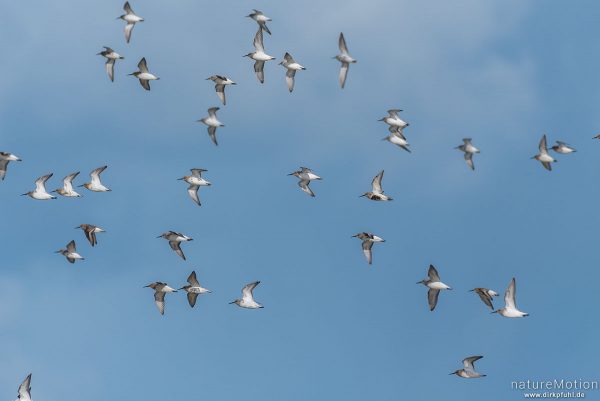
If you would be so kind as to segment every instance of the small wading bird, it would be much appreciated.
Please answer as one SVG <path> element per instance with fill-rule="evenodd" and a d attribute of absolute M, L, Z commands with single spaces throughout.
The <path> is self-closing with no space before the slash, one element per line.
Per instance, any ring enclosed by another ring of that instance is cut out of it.
<path fill-rule="evenodd" d="M 383 169 L 378 175 L 373 178 L 372 183 L 372 191 L 364 193 L 361 197 L 366 197 L 371 200 L 378 201 L 390 201 L 394 199 L 384 194 L 382 187 L 382 180 L 384 173 Z"/>
<path fill-rule="evenodd" d="M 66 257 L 67 261 L 73 264 L 77 260 L 84 260 L 84 259 L 81 255 L 77 253 L 76 249 L 76 245 L 74 239 L 67 244 L 66 249 L 61 249 L 55 252 L 61 254 Z"/>
<path fill-rule="evenodd" d="M 125 30 L 125 34 L 126 42 L 129 43 L 131 38 L 132 31 L 134 27 L 137 22 L 142 22 L 145 20 L 141 17 L 136 15 L 133 11 L 128 1 L 125 3 L 123 8 L 126 13 L 116 18 L 121 19 L 126 22 Z"/>
<path fill-rule="evenodd" d="M 386 137 L 381 140 L 387 141 L 401 148 L 410 153 L 412 152 L 409 148 L 409 144 L 406 138 L 403 133 L 402 128 L 395 126 L 390 125 L 388 128 L 390 134 Z"/>
<path fill-rule="evenodd" d="M 23 194 L 20 196 L 24 196 L 26 195 L 34 199 L 39 200 L 45 200 L 56 199 L 56 197 L 49 194 L 46 190 L 45 185 L 48 179 L 52 177 L 53 173 L 51 173 L 44 176 L 40 177 L 35 181 L 36 189 Z"/>
<path fill-rule="evenodd" d="M 116 60 L 125 58 L 115 52 L 112 48 L 104 46 L 104 50 L 96 55 L 102 56 L 106 58 L 105 68 L 108 76 L 112 83 L 114 81 L 114 68 Z"/>
<path fill-rule="evenodd" d="M 74 229 L 82 229 L 87 239 L 93 248 L 97 243 L 96 234 L 99 233 L 105 232 L 105 230 L 99 227 L 89 224 L 82 224 Z"/>
<path fill-rule="evenodd" d="M 464 158 L 468 166 L 474 171 L 475 168 L 473 161 L 473 155 L 476 153 L 480 153 L 479 149 L 472 145 L 472 138 L 464 138 L 463 141 L 464 143 L 461 145 L 456 147 L 455 149 L 458 149 L 464 152 Z"/>
<path fill-rule="evenodd" d="M 4 180 L 9 162 L 12 161 L 21 161 L 21 159 L 17 156 L 8 152 L 6 152 L 0 151 L 0 180 Z"/>
<path fill-rule="evenodd" d="M 452 288 L 442 282 L 436 269 L 433 265 L 430 265 L 428 271 L 428 278 L 417 282 L 417 284 L 423 284 L 429 288 L 428 293 L 428 302 L 430 311 L 433 311 L 437 305 L 439 293 L 442 290 L 451 290 Z"/>
<path fill-rule="evenodd" d="M 465 358 L 463 361 L 462 360 L 464 368 L 450 373 L 450 375 L 456 375 L 463 378 L 478 378 L 485 377 L 485 374 L 481 374 L 475 371 L 474 363 L 478 360 L 484 357 L 482 356 L 473 356 Z"/>
<path fill-rule="evenodd" d="M 362 242 L 362 249 L 366 259 L 369 265 L 373 264 L 372 263 L 372 247 L 375 242 L 386 242 L 383 238 L 377 236 L 371 233 L 363 232 L 353 235 L 353 238 L 359 238 Z"/>
<path fill-rule="evenodd" d="M 172 250 L 184 260 L 187 260 L 183 252 L 180 247 L 180 242 L 185 242 L 192 241 L 193 239 L 183 234 L 172 231 L 167 231 L 156 238 L 162 238 L 168 240 L 170 246 Z"/>
<path fill-rule="evenodd" d="M 538 160 L 543 166 L 543 167 L 549 171 L 553 170 L 552 169 L 551 163 L 557 161 L 548 153 L 546 135 L 544 134 L 541 139 L 539 143 L 539 153 L 531 158 Z"/>
<path fill-rule="evenodd" d="M 156 305 L 161 315 L 164 315 L 165 303 L 165 294 L 168 293 L 176 292 L 178 291 L 170 287 L 166 283 L 160 282 L 155 282 L 143 287 L 146 288 L 150 288 L 155 291 L 154 296 Z"/>
<path fill-rule="evenodd" d="M 217 118 L 216 113 L 219 109 L 219 107 L 212 107 L 207 110 L 209 115 L 197 121 L 203 123 L 208 126 L 207 130 L 210 137 L 212 141 L 215 145 L 219 145 L 218 144 L 216 136 L 216 131 L 218 127 L 224 127 L 225 125 L 220 122 Z"/>
<path fill-rule="evenodd" d="M 18 397 L 16 401 L 32 401 L 31 396 L 31 374 L 29 374 L 24 380 L 21 384 L 18 389 Z"/>
<path fill-rule="evenodd" d="M 188 190 L 187 191 L 190 197 L 196 204 L 200 206 L 201 204 L 198 193 L 199 186 L 211 186 L 212 184 L 208 181 L 201 177 L 202 173 L 208 170 L 197 168 L 193 168 L 195 169 L 191 169 L 191 175 L 180 178 L 177 180 L 182 180 L 189 184 Z"/>
<path fill-rule="evenodd" d="M 81 195 L 74 190 L 72 183 L 75 178 L 79 175 L 79 172 L 75 172 L 63 178 L 63 187 L 52 191 L 57 193 L 62 196 L 67 197 L 81 197 Z"/>
<path fill-rule="evenodd" d="M 253 297 L 253 291 L 256 286 L 261 283 L 257 281 L 246 285 L 242 288 L 242 299 L 237 299 L 229 303 L 231 304 L 235 304 L 243 308 L 252 309 L 256 309 L 263 308 L 263 306 L 255 301 Z"/>
<path fill-rule="evenodd" d="M 138 70 L 128 75 L 137 77 L 141 85 L 145 90 L 150 91 L 150 80 L 158 80 L 161 79 L 154 74 L 149 72 L 146 61 L 145 57 L 140 60 L 138 64 Z"/>
<path fill-rule="evenodd" d="M 468 291 L 473 292 L 475 292 L 480 298 L 490 309 L 494 310 L 493 304 L 492 301 L 494 296 L 500 295 L 496 292 L 492 290 L 485 288 L 475 288 L 471 290 Z"/>
<path fill-rule="evenodd" d="M 89 190 L 95 192 L 107 192 L 112 190 L 103 185 L 100 178 L 100 174 L 108 167 L 106 165 L 95 169 L 90 173 L 91 181 L 88 183 L 84 183 L 78 187 L 84 187 Z"/>
<path fill-rule="evenodd" d="M 266 22 L 272 21 L 272 19 L 266 16 L 265 16 L 263 12 L 259 10 L 253 9 L 253 13 L 252 13 L 246 16 L 250 18 L 251 18 L 257 22 L 261 30 L 265 31 L 266 32 L 270 35 L 272 34 L 266 25 Z"/>
<path fill-rule="evenodd" d="M 225 88 L 226 85 L 236 85 L 236 83 L 227 77 L 218 75 L 213 75 L 205 80 L 212 80 L 215 84 L 215 90 L 217 94 L 223 105 L 226 105 Z"/>
<path fill-rule="evenodd" d="M 262 30 L 263 29 L 259 28 L 256 34 L 253 42 L 255 49 L 255 51 L 247 54 L 243 57 L 248 57 L 255 61 L 254 66 L 254 70 L 258 79 L 260 83 L 264 83 L 264 65 L 266 61 L 274 60 L 275 58 L 265 53 L 263 41 L 263 35 Z"/>
<path fill-rule="evenodd" d="M 504 296 L 505 303 L 505 307 L 492 312 L 493 313 L 497 313 L 504 317 L 511 318 L 519 318 L 529 316 L 529 314 L 521 311 L 517 309 L 516 302 L 516 281 L 513 277 L 505 293 L 505 298 Z"/>
<path fill-rule="evenodd" d="M 398 109 L 391 109 L 387 111 L 389 115 L 382 118 L 377 121 L 382 121 L 392 127 L 397 127 L 401 129 L 405 129 L 404 128 L 409 126 L 410 124 L 406 122 L 399 117 L 399 113 L 403 111 L 404 110 Z"/>
<path fill-rule="evenodd" d="M 556 141 L 556 145 L 555 145 L 550 148 L 557 153 L 564 154 L 569 154 L 577 151 L 575 149 L 564 142 L 560 141 Z"/>
<path fill-rule="evenodd" d="M 343 33 L 340 33 L 338 41 L 338 46 L 341 53 L 333 57 L 341 63 L 341 67 L 339 75 L 339 82 L 342 89 L 345 87 L 346 78 L 348 73 L 349 65 L 358 61 L 350 56 Z"/>
<path fill-rule="evenodd" d="M 286 68 L 286 81 L 288 89 L 290 93 L 294 90 L 295 78 L 296 71 L 305 70 L 307 69 L 296 62 L 290 54 L 286 52 L 284 56 L 284 60 L 278 64 Z"/>
<path fill-rule="evenodd" d="M 310 169 L 306 167 L 300 167 L 300 169 L 287 175 L 296 177 L 299 179 L 298 186 L 306 193 L 312 197 L 315 196 L 314 192 L 310 189 L 309 185 L 311 181 L 316 180 L 322 180 L 322 178 L 317 175 Z"/>
<path fill-rule="evenodd" d="M 197 279 L 195 270 L 194 272 L 193 270 L 186 281 L 190 284 L 178 289 L 183 290 L 187 293 L 187 297 L 189 305 L 193 308 L 195 306 L 198 295 L 206 294 L 207 293 L 211 293 L 211 291 L 207 289 L 202 287 Z"/>

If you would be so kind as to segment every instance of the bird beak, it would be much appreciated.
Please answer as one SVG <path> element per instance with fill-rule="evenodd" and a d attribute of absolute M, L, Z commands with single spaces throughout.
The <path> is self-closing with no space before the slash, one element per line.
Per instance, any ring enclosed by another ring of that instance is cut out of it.
<path fill-rule="evenodd" d="M 496 310 L 492 312 L 490 313 L 492 314 L 499 312 Z"/>
<path fill-rule="evenodd" d="M 235 304 L 235 301 L 233 301 L 228 304 Z"/>

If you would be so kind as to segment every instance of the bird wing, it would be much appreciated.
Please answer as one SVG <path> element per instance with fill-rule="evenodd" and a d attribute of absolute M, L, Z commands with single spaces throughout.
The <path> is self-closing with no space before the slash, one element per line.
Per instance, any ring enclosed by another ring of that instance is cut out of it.
<path fill-rule="evenodd" d="M 223 84 L 216 84 L 215 87 L 216 92 L 219 98 L 223 104 L 224 106 L 226 103 L 225 92 L 225 85 Z"/>
<path fill-rule="evenodd" d="M 45 187 L 45 183 L 49 180 L 48 179 L 52 177 L 53 173 L 50 173 L 50 174 L 40 177 L 35 181 L 36 187 L 36 191 L 40 192 L 44 192 L 46 191 Z"/>
<path fill-rule="evenodd" d="M 264 61 L 256 61 L 254 65 L 254 69 L 257 77 L 260 82 L 263 83 L 264 83 Z"/>
<path fill-rule="evenodd" d="M 428 277 L 434 282 L 440 282 L 441 280 L 437 271 L 435 267 L 431 264 L 430 265 L 428 271 Z"/>
<path fill-rule="evenodd" d="M 187 294 L 188 303 L 192 308 L 195 306 L 198 295 L 197 293 L 189 292 Z"/>
<path fill-rule="evenodd" d="M 127 23 L 124 29 L 126 41 L 128 43 L 130 42 L 132 31 L 135 25 L 134 23 Z"/>
<path fill-rule="evenodd" d="M 513 277 L 505 293 L 505 297 L 504 298 L 506 307 L 516 309 L 516 299 L 515 301 L 516 293 L 516 281 L 514 277 Z"/>
<path fill-rule="evenodd" d="M 251 302 L 254 300 L 253 297 L 253 291 L 256 286 L 261 282 L 259 281 L 255 281 L 257 282 L 250 283 L 243 287 L 242 292 L 242 296 L 244 301 L 247 302 Z"/>
<path fill-rule="evenodd" d="M 349 63 L 343 62 L 342 61 L 341 65 L 339 77 L 339 81 L 342 89 L 344 88 L 346 80 L 349 67 Z"/>
<path fill-rule="evenodd" d="M 95 228 L 94 226 L 89 226 L 84 229 L 84 231 L 85 235 L 92 247 L 96 245 L 97 243 L 95 231 L 94 232 Z"/>
<path fill-rule="evenodd" d="M 257 52 L 264 52 L 263 37 L 262 29 L 259 25 L 259 28 L 256 34 L 254 39 L 253 44 Z"/>
<path fill-rule="evenodd" d="M 155 303 L 161 315 L 164 315 L 165 301 L 164 302 L 165 297 L 165 293 L 161 291 L 155 291 L 154 297 L 155 299 Z"/>
<path fill-rule="evenodd" d="M 21 401 L 31 401 L 31 397 L 30 393 L 31 389 L 30 382 L 31 384 L 31 374 L 29 374 L 21 384 L 18 389 L 18 400 Z"/>
<path fill-rule="evenodd" d="M 200 285 L 199 281 L 197 280 L 196 273 L 195 271 L 192 271 L 187 280 L 187 281 L 190 285 L 199 287 Z"/>
<path fill-rule="evenodd" d="M 464 158 L 468 166 L 473 170 L 475 169 L 473 159 L 473 154 L 469 152 L 465 152 L 464 154 Z"/>
<path fill-rule="evenodd" d="M 485 289 L 477 289 L 476 292 L 479 296 L 482 301 L 491 309 L 494 310 L 494 308 L 492 302 L 492 298 Z"/>
<path fill-rule="evenodd" d="M 348 54 L 348 50 L 345 39 L 343 33 L 340 33 L 338 44 L 339 48 L 342 53 L 347 55 Z"/>
<path fill-rule="evenodd" d="M 218 144 L 216 136 L 216 127 L 212 126 L 209 126 L 207 130 L 208 130 L 208 133 L 213 143 L 218 146 Z"/>
<path fill-rule="evenodd" d="M 295 62 L 292 56 L 287 52 L 286 52 L 284 56 L 285 61 L 288 63 L 293 63 Z"/>
<path fill-rule="evenodd" d="M 128 1 L 126 1 L 123 8 L 126 13 L 129 14 L 134 14 L 134 13 Z"/>
<path fill-rule="evenodd" d="M 545 169 L 549 170 L 547 171 L 552 171 L 552 167 L 550 162 L 541 162 Z"/>
<path fill-rule="evenodd" d="M 0 159 L 0 180 L 4 180 L 6 174 L 7 166 L 9 162 L 9 160 L 6 160 Z"/>
<path fill-rule="evenodd" d="M 76 245 L 74 239 L 67 244 L 66 248 L 69 253 L 73 253 L 76 252 Z"/>
<path fill-rule="evenodd" d="M 311 197 L 315 197 L 315 195 L 313 191 L 311 190 L 309 186 L 310 182 L 309 180 L 300 180 L 298 183 L 299 187 L 306 193 L 310 195 Z"/>
<path fill-rule="evenodd" d="M 193 177 L 197 178 L 201 178 L 202 172 L 204 172 L 208 170 L 198 168 L 194 168 L 189 170 L 191 171 Z"/>
<path fill-rule="evenodd" d="M 378 175 L 373 178 L 372 185 L 373 192 L 379 193 L 383 193 L 382 184 L 382 180 L 384 172 L 384 170 L 382 170 Z"/>
<path fill-rule="evenodd" d="M 463 364 L 464 368 L 470 370 L 474 370 L 474 363 L 478 360 L 484 357 L 482 356 L 473 356 L 466 358 L 463 360 Z"/>
<path fill-rule="evenodd" d="M 295 79 L 294 81 L 296 71 L 294 70 L 287 70 L 286 75 L 286 80 L 287 86 L 290 92 L 292 92 L 294 88 Z"/>
<path fill-rule="evenodd" d="M 113 59 L 107 59 L 105 66 L 106 71 L 111 82 L 114 82 L 114 70 L 115 60 Z"/>
<path fill-rule="evenodd" d="M 139 79 L 139 81 L 141 85 L 145 90 L 150 91 L 150 85 L 149 80 L 145 80 Z"/>
<path fill-rule="evenodd" d="M 209 117 L 217 119 L 216 118 L 216 112 L 221 108 L 217 107 L 212 107 L 207 110 Z"/>
<path fill-rule="evenodd" d="M 147 67 L 147 65 L 145 57 L 143 57 L 138 64 L 139 71 L 144 73 L 148 73 L 149 71 Z"/>
<path fill-rule="evenodd" d="M 367 261 L 368 261 L 368 264 L 372 264 L 372 250 L 373 242 L 369 240 L 366 240 L 362 242 L 362 246 L 363 252 Z"/>
<path fill-rule="evenodd" d="M 201 204 L 198 193 L 199 186 L 195 185 L 190 185 L 187 190 L 188 194 L 193 201 L 200 206 Z"/>
<path fill-rule="evenodd" d="M 73 189 L 72 183 L 74 179 L 78 174 L 79 176 L 79 172 L 75 172 L 67 176 L 63 179 L 63 187 L 66 191 L 70 192 L 74 190 Z"/>
<path fill-rule="evenodd" d="M 265 21 L 257 21 L 259 25 L 260 28 L 265 31 L 270 35 L 271 35 L 271 33 L 267 26 Z"/>
<path fill-rule="evenodd" d="M 100 175 L 108 166 L 104 165 L 106 166 L 104 166 L 97 168 L 90 173 L 92 184 L 97 185 L 101 185 Z"/>
<path fill-rule="evenodd" d="M 184 260 L 186 260 L 186 258 L 180 246 L 180 242 L 176 241 L 169 241 L 169 244 L 172 250 Z"/>
<path fill-rule="evenodd" d="M 440 290 L 430 288 L 428 291 L 428 302 L 430 310 L 430 312 L 434 310 L 437 304 Z"/>

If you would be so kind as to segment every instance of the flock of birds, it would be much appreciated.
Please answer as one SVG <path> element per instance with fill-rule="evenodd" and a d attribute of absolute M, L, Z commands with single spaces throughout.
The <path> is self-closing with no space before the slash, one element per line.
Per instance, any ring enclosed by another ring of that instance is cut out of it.
<path fill-rule="evenodd" d="M 276 59 L 265 52 L 263 32 L 272 35 L 266 23 L 272 20 L 258 9 L 247 16 L 257 22 L 258 28 L 253 41 L 255 50 L 244 56 L 254 61 L 254 71 L 260 83 L 264 83 L 264 69 L 265 63 Z M 187 279 L 188 284 L 176 290 L 166 283 L 158 281 L 145 286 L 153 290 L 155 303 L 161 315 L 165 314 L 165 294 L 180 291 L 186 292 L 189 305 L 193 308 L 199 295 L 208 294 L 212 291 L 201 286 L 194 270 Z M 495 313 L 508 318 L 521 318 L 529 315 L 516 307 L 516 280 L 512 277 L 504 296 L 505 307 L 495 310 L 492 299 L 500 294 L 490 289 L 479 287 L 471 290 Z M 48 193 L 46 182 L 52 177 L 52 173 L 39 177 L 35 182 L 35 189 L 24 194 L 35 200 L 53 200 L 58 198 L 53 193 L 66 197 L 82 197 L 74 188 L 73 182 L 80 172 L 75 172 L 64 177 L 62 187 Z M 391 109 L 381 120 L 388 125 L 389 134 L 383 139 L 411 153 L 404 131 L 410 124 L 400 118 L 400 109 Z M 577 151 L 563 141 L 556 141 L 556 145 L 548 148 L 545 134 L 539 142 L 539 152 L 531 158 L 538 160 L 546 170 L 552 170 L 552 163 L 557 162 L 548 150 L 561 154 L 569 154 Z M 434 310 L 438 302 L 439 292 L 453 289 L 441 281 L 438 270 L 430 264 L 427 278 L 418 282 L 428 288 L 427 298 L 430 311 Z M 193 167 L 190 174 L 178 179 L 189 185 L 187 191 L 193 202 L 201 206 L 198 189 L 212 184 L 201 175 L 208 170 Z M 350 56 L 344 35 L 340 33 L 338 41 L 340 53 L 333 58 L 340 62 L 339 83 L 342 89 L 345 85 L 350 65 L 358 61 Z M 312 197 L 316 197 L 309 184 L 323 179 L 307 167 L 301 167 L 288 175 L 297 177 L 300 189 Z M 286 69 L 286 82 L 289 92 L 294 90 L 296 72 L 307 69 L 286 52 L 280 64 Z M 259 309 L 264 307 L 254 299 L 253 290 L 260 284 L 260 280 L 246 285 L 242 289 L 242 297 L 230 303 L 248 309 Z M 372 201 L 390 201 L 394 199 L 385 193 L 382 186 L 383 170 L 372 179 L 371 190 L 360 195 Z M 182 259 L 186 260 L 180 243 L 192 241 L 191 237 L 175 231 L 168 231 L 157 237 L 167 240 L 171 249 Z M 372 248 L 375 243 L 384 243 L 384 239 L 372 233 L 362 232 L 352 236 L 361 240 L 363 253 L 369 265 L 373 261 Z M 136 77 L 145 90 L 151 90 L 150 82 L 161 79 L 149 71 L 146 60 L 142 58 L 138 64 L 138 70 L 128 75 Z M 126 22 L 125 31 L 126 42 L 130 43 L 133 29 L 137 23 L 145 21 L 135 13 L 127 1 L 123 8 L 126 13 L 117 18 Z M 210 107 L 208 111 L 208 116 L 198 120 L 207 126 L 208 133 L 213 143 L 217 145 L 216 129 L 225 126 L 217 118 L 218 107 Z M 93 192 L 107 192 L 112 191 L 102 183 L 100 175 L 108 166 L 103 166 L 91 171 L 91 181 L 78 186 Z M 483 356 L 470 356 L 463 360 L 463 368 L 450 373 L 463 378 L 477 378 L 486 376 L 475 371 L 474 363 Z M 97 54 L 106 58 L 105 68 L 110 81 L 114 81 L 116 61 L 125 58 L 109 47 Z M 207 78 L 215 83 L 215 91 L 222 104 L 226 106 L 225 87 L 237 84 L 227 76 L 214 75 Z M 464 138 L 463 143 L 455 148 L 464 153 L 465 162 L 471 170 L 476 169 L 472 157 L 481 151 L 473 145 L 471 138 Z M 96 234 L 105 232 L 103 228 L 90 224 L 82 224 L 75 229 L 81 229 L 92 248 L 97 244 Z M 76 243 L 72 239 L 65 248 L 57 251 L 71 263 L 85 259 L 77 252 Z M 0 152 L 0 179 L 4 180 L 10 162 L 22 161 L 20 157 L 8 152 Z M 18 388 L 18 401 L 31 401 L 30 373 Z M 594 139 L 600 139 L 598 134 Z"/>

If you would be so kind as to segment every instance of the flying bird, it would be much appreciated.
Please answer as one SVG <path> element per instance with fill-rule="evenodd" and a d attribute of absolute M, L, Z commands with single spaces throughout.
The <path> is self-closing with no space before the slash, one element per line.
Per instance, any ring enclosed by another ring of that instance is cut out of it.
<path fill-rule="evenodd" d="M 88 183 L 84 183 L 78 187 L 84 187 L 89 190 L 95 192 L 107 192 L 112 190 L 103 185 L 100 178 L 100 174 L 109 166 L 106 165 L 95 169 L 90 173 L 91 181 Z"/>
<path fill-rule="evenodd" d="M 382 187 L 382 180 L 384 173 L 383 169 L 378 175 L 373 178 L 372 183 L 372 191 L 364 193 L 361 197 L 366 197 L 371 200 L 378 201 L 390 201 L 394 199 L 384 194 Z"/>
<path fill-rule="evenodd" d="M 202 287 L 197 279 L 195 270 L 194 272 L 193 270 L 186 281 L 190 284 L 178 289 L 183 290 L 187 293 L 187 297 L 189 305 L 193 308 L 195 306 L 198 295 L 206 294 L 207 293 L 211 293 L 211 291 L 207 289 Z"/>
<path fill-rule="evenodd" d="M 557 161 L 548 153 L 546 135 L 543 135 L 540 141 L 539 146 L 539 153 L 531 158 L 540 161 L 544 168 L 551 172 L 552 168 L 551 163 Z"/>
<path fill-rule="evenodd" d="M 521 311 L 517 309 L 516 302 L 516 281 L 514 277 L 513 277 L 505 293 L 505 298 L 504 296 L 505 303 L 505 307 L 497 310 L 491 313 L 497 313 L 504 317 L 511 318 L 519 318 L 529 316 L 529 314 Z"/>
<path fill-rule="evenodd" d="M 556 145 L 552 146 L 551 149 L 556 152 L 562 154 L 569 154 L 577 151 L 575 149 L 564 142 L 560 141 L 556 141 Z"/>
<path fill-rule="evenodd" d="M 160 78 L 153 74 L 149 72 L 146 61 L 145 57 L 140 60 L 138 64 L 138 71 L 132 72 L 134 73 L 128 74 L 137 77 L 141 85 L 145 90 L 150 91 L 150 80 L 159 80 Z"/>
<path fill-rule="evenodd" d="M 225 125 L 220 122 L 217 118 L 216 113 L 219 109 L 219 107 L 212 107 L 208 109 L 208 117 L 205 117 L 197 121 L 203 123 L 208 126 L 207 130 L 210 137 L 212 141 L 215 145 L 219 145 L 218 144 L 216 136 L 216 131 L 218 127 L 224 127 Z"/>
<path fill-rule="evenodd" d="M 353 238 L 359 238 L 362 242 L 362 249 L 366 259 L 369 265 L 373 264 L 372 263 L 372 248 L 374 243 L 379 242 L 386 242 L 383 238 L 377 236 L 371 233 L 362 232 L 353 236 Z"/>
<path fill-rule="evenodd" d="M 84 258 L 78 253 L 77 253 L 75 241 L 73 240 L 67 244 L 66 249 L 61 249 L 55 252 L 55 253 L 59 253 L 66 257 L 67 261 L 73 264 L 77 260 L 84 260 Z"/>
<path fill-rule="evenodd" d="M 75 172 L 63 178 L 63 187 L 52 191 L 57 193 L 62 196 L 67 197 L 81 197 L 81 195 L 74 190 L 72 183 L 75 178 L 79 175 L 79 172 Z"/>
<path fill-rule="evenodd" d="M 256 34 L 253 42 L 255 49 L 255 51 L 247 54 L 243 57 L 248 57 L 255 61 L 254 66 L 254 70 L 258 79 L 260 83 L 264 83 L 264 65 L 266 61 L 274 60 L 275 58 L 265 53 L 264 45 L 263 40 L 262 28 L 259 28 Z"/>
<path fill-rule="evenodd" d="M 288 89 L 290 93 L 294 90 L 295 77 L 296 71 L 305 70 L 307 69 L 296 62 L 290 54 L 286 52 L 284 56 L 284 60 L 278 64 L 286 68 L 286 81 Z"/>
<path fill-rule="evenodd" d="M 339 81 L 342 89 L 344 88 L 348 72 L 349 66 L 351 63 L 355 63 L 358 61 L 350 56 L 343 33 L 340 33 L 338 44 L 340 53 L 333 58 L 337 59 L 341 63 L 341 67 L 339 77 Z"/>
<path fill-rule="evenodd" d="M 475 371 L 474 363 L 478 360 L 484 357 L 482 356 L 473 356 L 465 358 L 463 361 L 462 360 L 464 368 L 450 373 L 450 375 L 456 375 L 463 378 L 476 378 L 485 377 L 485 374 L 481 374 Z"/>
<path fill-rule="evenodd" d="M 46 190 L 45 185 L 49 178 L 53 177 L 53 173 L 46 174 L 48 175 L 40 177 L 35 181 L 36 189 L 32 191 L 22 194 L 22 197 L 26 195 L 34 199 L 39 200 L 45 200 L 56 199 L 56 197 L 49 194 Z"/>
<path fill-rule="evenodd" d="M 29 374 L 20 385 L 18 389 L 18 397 L 16 401 L 32 401 L 31 396 L 31 374 Z"/>
<path fill-rule="evenodd" d="M 201 176 L 203 172 L 205 172 L 208 170 L 197 168 L 192 168 L 191 171 L 191 175 L 180 178 L 177 180 L 182 180 L 189 184 L 188 190 L 188 194 L 193 201 L 198 205 L 201 206 L 201 204 L 198 193 L 199 186 L 209 186 L 213 184 L 206 180 Z"/>
<path fill-rule="evenodd" d="M 461 150 L 464 154 L 464 158 L 468 166 L 474 171 L 475 167 L 473 161 L 473 155 L 476 153 L 480 153 L 480 150 L 475 147 L 472 143 L 472 138 L 463 138 L 463 144 L 454 148 Z"/>
<path fill-rule="evenodd" d="M 272 34 L 266 25 L 266 22 L 272 21 L 272 19 L 266 16 L 265 16 L 263 12 L 259 10 L 253 9 L 253 13 L 252 13 L 246 16 L 249 17 L 256 21 L 258 24 L 260 29 L 265 31 L 266 32 L 270 35 Z"/>
<path fill-rule="evenodd" d="M 215 84 L 215 90 L 217 94 L 223 105 L 226 105 L 225 88 L 226 85 L 237 85 L 234 81 L 227 77 L 218 75 L 213 75 L 205 80 L 212 80 Z"/>
<path fill-rule="evenodd" d="M 246 285 L 242 288 L 242 299 L 237 299 L 229 303 L 231 304 L 235 304 L 242 308 L 255 309 L 263 308 L 263 306 L 255 301 L 253 295 L 253 291 L 256 286 L 261 282 L 257 281 Z"/>
<path fill-rule="evenodd" d="M 106 72 L 111 82 L 114 82 L 114 68 L 116 60 L 125 58 L 115 52 L 112 48 L 104 46 L 104 50 L 97 54 L 102 56 L 106 58 L 105 66 Z"/>
<path fill-rule="evenodd" d="M 496 292 L 492 290 L 485 288 L 475 288 L 471 290 L 468 291 L 473 292 L 475 292 L 480 298 L 490 309 L 494 310 L 493 304 L 492 301 L 494 296 L 500 295 Z"/>
<path fill-rule="evenodd" d="M 403 111 L 404 110 L 398 109 L 392 109 L 388 110 L 388 116 L 386 116 L 378 120 L 378 121 L 382 121 L 389 125 L 391 127 L 397 127 L 401 129 L 403 129 L 409 126 L 410 124 L 406 122 L 399 117 L 399 113 Z"/>
<path fill-rule="evenodd" d="M 442 282 L 436 269 L 433 265 L 430 265 L 428 271 L 428 278 L 417 282 L 417 284 L 423 284 L 429 288 L 428 293 L 428 302 L 430 311 L 433 311 L 437 305 L 439 293 L 442 290 L 451 290 L 452 288 Z"/>
<path fill-rule="evenodd" d="M 12 161 L 22 161 L 19 157 L 11 153 L 0 151 L 0 180 L 4 180 L 9 162 Z"/>
<path fill-rule="evenodd" d="M 193 239 L 183 234 L 172 231 L 167 231 L 156 238 L 163 238 L 169 241 L 169 244 L 172 250 L 184 260 L 187 260 L 183 252 L 180 247 L 180 242 L 185 242 L 192 241 Z"/>
<path fill-rule="evenodd" d="M 105 230 L 97 226 L 89 224 L 82 224 L 77 227 L 74 228 L 77 229 L 82 229 L 87 239 L 93 248 L 97 243 L 96 234 L 99 233 L 105 232 Z"/>
<path fill-rule="evenodd" d="M 312 197 L 315 196 L 314 192 L 310 189 L 309 185 L 311 181 L 316 180 L 322 180 L 322 178 L 317 175 L 310 169 L 306 167 L 300 167 L 300 169 L 287 175 L 296 177 L 299 179 L 298 186 L 306 193 Z"/>
<path fill-rule="evenodd" d="M 126 1 L 123 8 L 126 13 L 116 18 L 124 20 L 127 23 L 125 27 L 125 34 L 126 42 L 129 43 L 131 38 L 132 31 L 134 27 L 137 22 L 143 22 L 144 20 L 143 18 L 135 14 L 132 9 L 128 1 Z"/>
<path fill-rule="evenodd" d="M 387 141 L 401 148 L 410 153 L 412 151 L 408 148 L 410 146 L 405 136 L 404 136 L 402 128 L 395 126 L 390 125 L 388 128 L 390 134 L 386 137 L 381 140 Z"/>
<path fill-rule="evenodd" d="M 161 315 L 164 315 L 165 303 L 165 294 L 168 293 L 176 292 L 178 291 L 170 287 L 166 283 L 160 282 L 155 282 L 143 287 L 146 288 L 150 288 L 155 291 L 154 296 L 156 305 Z"/>

